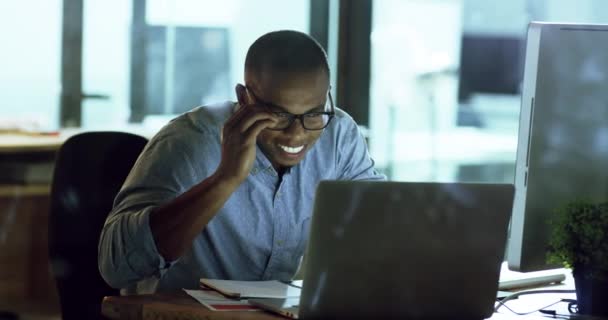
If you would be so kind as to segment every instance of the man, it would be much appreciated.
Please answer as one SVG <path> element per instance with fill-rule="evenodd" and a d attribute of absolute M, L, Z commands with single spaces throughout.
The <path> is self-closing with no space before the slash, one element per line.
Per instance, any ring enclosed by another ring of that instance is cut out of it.
<path fill-rule="evenodd" d="M 147 144 L 115 200 L 114 207 L 105 224 L 99 243 L 99 268 L 104 279 L 114 288 L 131 288 L 138 292 L 197 288 L 199 277 L 244 280 L 291 279 L 297 269 L 306 244 L 315 188 L 319 181 L 329 179 L 357 180 L 361 179 L 380 180 L 385 178 L 375 171 L 364 141 L 354 121 L 343 111 L 334 107 L 329 90 L 329 69 L 325 52 L 311 37 L 296 31 L 277 31 L 262 36 L 251 45 L 245 61 L 245 85 L 236 85 L 237 103 L 228 102 L 218 106 L 197 108 L 176 118 L 166 126 Z"/>

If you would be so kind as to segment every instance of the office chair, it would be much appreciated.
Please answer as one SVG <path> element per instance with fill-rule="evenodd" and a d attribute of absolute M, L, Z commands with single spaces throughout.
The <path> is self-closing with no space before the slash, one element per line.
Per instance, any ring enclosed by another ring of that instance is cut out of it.
<path fill-rule="evenodd" d="M 97 255 L 99 237 L 106 218 L 111 210 L 114 198 L 147 142 L 146 138 L 133 134 L 121 132 L 86 132 L 70 137 L 60 148 L 57 155 L 51 189 L 51 201 L 49 223 L 49 255 L 52 273 L 55 279 L 59 295 L 63 319 L 102 319 L 101 312 L 102 298 L 107 295 L 118 295 L 119 291 L 108 286 L 102 278 L 98 270 Z"/>

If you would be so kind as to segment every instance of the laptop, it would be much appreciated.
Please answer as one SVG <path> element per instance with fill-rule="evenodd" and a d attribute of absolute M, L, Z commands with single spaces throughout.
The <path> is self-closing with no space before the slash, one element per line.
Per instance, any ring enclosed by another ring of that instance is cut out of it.
<path fill-rule="evenodd" d="M 508 225 L 513 203 L 514 187 L 510 184 L 435 183 L 349 181 L 322 181 L 317 188 L 305 263 L 303 288 L 300 299 L 250 299 L 250 303 L 292 318 L 333 318 L 338 317 L 371 318 L 458 318 L 483 319 L 492 315 L 507 238 Z"/>

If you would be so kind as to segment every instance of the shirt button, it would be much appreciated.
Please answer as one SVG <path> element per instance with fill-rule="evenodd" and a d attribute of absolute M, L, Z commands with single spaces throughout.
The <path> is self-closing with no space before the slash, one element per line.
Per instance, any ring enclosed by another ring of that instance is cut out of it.
<path fill-rule="evenodd" d="M 282 246 L 284 242 L 282 240 L 278 240 L 280 241 L 277 241 L 277 245 L 280 246 Z"/>

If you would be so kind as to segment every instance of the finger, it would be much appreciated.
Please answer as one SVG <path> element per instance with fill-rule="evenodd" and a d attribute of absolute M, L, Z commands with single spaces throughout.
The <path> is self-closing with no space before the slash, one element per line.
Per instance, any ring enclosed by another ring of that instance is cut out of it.
<path fill-rule="evenodd" d="M 237 104 L 237 110 L 228 118 L 224 124 L 225 127 L 227 127 L 231 128 L 241 121 L 241 119 L 253 110 L 248 106 L 243 105 L 239 104 L 238 106 Z"/>
<path fill-rule="evenodd" d="M 248 105 L 246 106 L 242 106 L 225 122 L 224 126 L 232 130 L 234 128 L 238 127 L 242 127 L 241 123 L 246 119 L 257 113 L 267 114 L 274 118 L 274 115 L 263 108 L 259 106 L 255 105 Z M 238 129 L 242 132 L 243 130 Z"/>
<path fill-rule="evenodd" d="M 221 142 L 224 139 L 222 138 L 232 136 L 235 132 L 240 136 L 256 121 L 267 119 L 275 119 L 274 115 L 268 112 L 263 112 L 257 111 L 252 105 L 247 107 L 243 107 L 243 109 L 248 109 L 239 112 L 238 114 L 235 113 L 223 126 L 221 130 Z"/>
<path fill-rule="evenodd" d="M 244 134 L 245 142 L 248 143 L 255 143 L 256 140 L 261 131 L 267 128 L 273 124 L 274 124 L 274 121 L 270 120 L 261 120 L 252 125 Z"/>
<path fill-rule="evenodd" d="M 268 120 L 272 121 L 272 124 L 277 124 L 275 123 L 279 120 L 273 114 L 266 112 L 255 112 L 257 113 L 250 114 L 250 115 L 243 118 L 238 126 L 239 130 L 241 133 L 245 133 L 253 124 L 259 121 L 263 121 Z"/>

